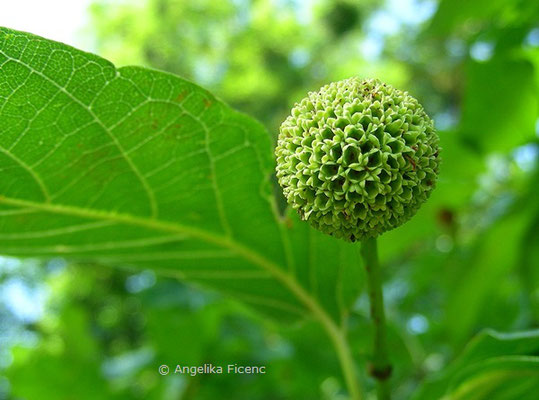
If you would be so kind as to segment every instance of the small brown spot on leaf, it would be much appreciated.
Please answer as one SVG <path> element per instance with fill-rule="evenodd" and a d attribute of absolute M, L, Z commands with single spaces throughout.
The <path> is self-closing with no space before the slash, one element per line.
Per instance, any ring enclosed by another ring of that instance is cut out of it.
<path fill-rule="evenodd" d="M 187 95 L 187 91 L 183 90 L 183 91 L 179 93 L 175 100 L 178 102 L 184 101 L 183 100 L 186 96 Z"/>

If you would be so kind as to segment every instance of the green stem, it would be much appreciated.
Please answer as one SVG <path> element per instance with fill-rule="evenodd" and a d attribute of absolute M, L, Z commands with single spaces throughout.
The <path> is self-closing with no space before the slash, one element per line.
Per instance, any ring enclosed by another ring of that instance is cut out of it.
<path fill-rule="evenodd" d="M 365 265 L 370 305 L 371 318 L 374 324 L 374 346 L 370 369 L 370 374 L 377 382 L 378 400 L 390 400 L 390 395 L 389 384 L 388 380 L 391 374 L 392 368 L 389 359 L 387 347 L 386 332 L 386 323 L 385 319 L 382 286 L 382 280 L 380 274 L 380 267 L 378 257 L 377 244 L 376 237 L 362 241 L 360 253 Z"/>

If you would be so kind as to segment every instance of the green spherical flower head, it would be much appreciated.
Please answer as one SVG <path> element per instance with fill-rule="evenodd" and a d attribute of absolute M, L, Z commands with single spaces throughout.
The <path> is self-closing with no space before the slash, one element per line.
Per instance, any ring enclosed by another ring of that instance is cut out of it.
<path fill-rule="evenodd" d="M 357 78 L 351 78 L 324 86 L 317 92 L 312 92 L 292 109 L 291 114 L 281 125 L 276 151 L 277 163 L 277 178 L 289 203 L 313 226 L 323 232 L 351 241 L 375 237 L 402 224 L 413 216 L 432 191 L 437 177 L 439 162 L 438 138 L 432 122 L 416 99 L 409 95 L 377 80 L 361 80 Z"/>

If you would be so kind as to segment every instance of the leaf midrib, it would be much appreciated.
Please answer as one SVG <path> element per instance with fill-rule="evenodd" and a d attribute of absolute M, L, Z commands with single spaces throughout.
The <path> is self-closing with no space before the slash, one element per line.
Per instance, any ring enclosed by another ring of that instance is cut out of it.
<path fill-rule="evenodd" d="M 116 213 L 107 211 L 86 209 L 78 207 L 51 203 L 44 203 L 8 197 L 0 195 L 0 203 L 23 208 L 29 208 L 54 214 L 65 215 L 107 221 L 141 227 L 158 231 L 179 234 L 185 234 L 230 250 L 257 266 L 267 271 L 290 290 L 311 313 L 330 330 L 334 333 L 341 333 L 340 330 L 332 319 L 314 298 L 300 286 L 293 276 L 285 272 L 282 267 L 258 253 L 248 248 L 229 237 L 216 234 L 190 226 L 168 221 L 164 221 L 153 218 L 146 218 L 123 213 Z"/>

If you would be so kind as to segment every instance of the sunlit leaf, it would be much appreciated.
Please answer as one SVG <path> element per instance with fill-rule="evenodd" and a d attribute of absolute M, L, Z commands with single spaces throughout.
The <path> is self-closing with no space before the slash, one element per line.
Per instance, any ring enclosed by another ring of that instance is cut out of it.
<path fill-rule="evenodd" d="M 87 260 L 112 265 L 145 268 L 214 288 L 281 318 L 300 318 L 311 314 L 324 321 L 342 320 L 356 295 L 360 281 L 357 259 L 352 246 L 314 232 L 296 218 L 283 218 L 277 213 L 269 180 L 273 169 L 271 139 L 259 123 L 230 108 L 200 87 L 171 74 L 135 67 L 117 68 L 102 58 L 25 33 L 0 29 L 0 253 L 26 257 L 62 256 L 71 260 Z"/>

